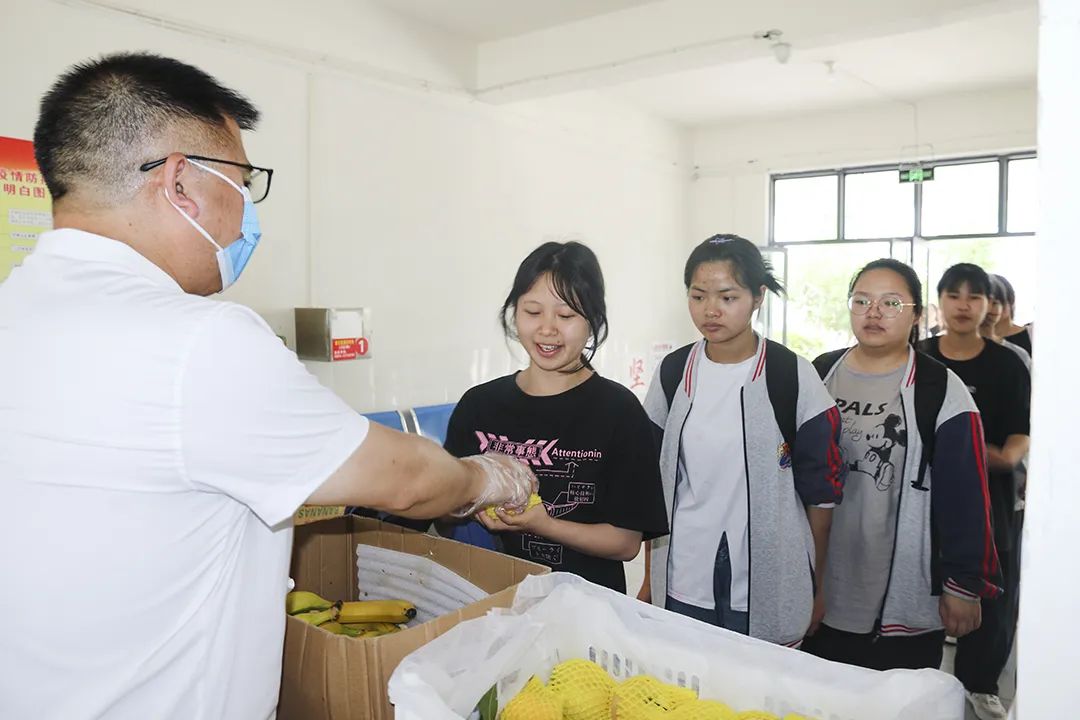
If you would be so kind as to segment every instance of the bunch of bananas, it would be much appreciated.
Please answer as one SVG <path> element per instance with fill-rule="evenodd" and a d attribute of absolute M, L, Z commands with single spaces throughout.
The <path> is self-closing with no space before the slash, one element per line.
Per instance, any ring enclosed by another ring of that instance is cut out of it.
<path fill-rule="evenodd" d="M 695 691 L 665 683 L 651 676 L 635 676 L 617 684 L 601 666 L 586 660 L 574 659 L 556 665 L 547 684 L 535 677 L 531 678 L 523 690 L 508 703 L 499 716 L 499 720 L 781 720 L 768 712 L 753 710 L 738 712 L 721 702 L 699 699 Z M 782 720 L 809 720 L 799 715 L 789 714 Z"/>
<path fill-rule="evenodd" d="M 530 497 L 527 504 L 526 510 L 530 509 L 535 506 L 540 504 L 542 500 L 539 494 L 533 493 Z M 494 506 L 486 508 L 486 514 L 493 520 L 499 520 Z M 507 514 L 512 515 L 518 514 L 506 509 Z"/>
<path fill-rule="evenodd" d="M 293 617 L 332 633 L 356 638 L 375 637 L 398 632 L 402 625 L 416 616 L 416 607 L 405 600 L 330 601 L 314 593 L 306 591 L 291 591 L 286 597 L 286 612 Z"/>

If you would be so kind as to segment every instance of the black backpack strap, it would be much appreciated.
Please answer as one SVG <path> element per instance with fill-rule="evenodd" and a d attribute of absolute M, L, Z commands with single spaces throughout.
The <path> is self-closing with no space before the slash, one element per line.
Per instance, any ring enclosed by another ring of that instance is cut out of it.
<path fill-rule="evenodd" d="M 797 355 L 785 346 L 766 339 L 766 361 L 765 374 L 767 390 L 776 420 L 790 451 L 794 451 L 797 426 L 796 415 L 799 391 Z"/>
<path fill-rule="evenodd" d="M 824 381 L 830 371 L 847 351 L 847 348 L 827 352 L 817 357 L 812 363 L 823 381 Z"/>
<path fill-rule="evenodd" d="M 932 464 L 935 448 L 937 418 L 943 405 L 947 391 L 948 379 L 946 366 L 935 359 L 917 350 L 915 356 L 915 410 L 917 426 L 922 444 L 922 453 L 920 459 L 919 471 L 913 488 L 924 491 L 929 490 L 925 486 L 925 474 L 928 466 Z"/>
<path fill-rule="evenodd" d="M 660 379 L 669 410 L 680 381 L 684 375 L 686 363 L 692 348 L 698 343 L 692 343 L 671 352 L 661 362 Z"/>

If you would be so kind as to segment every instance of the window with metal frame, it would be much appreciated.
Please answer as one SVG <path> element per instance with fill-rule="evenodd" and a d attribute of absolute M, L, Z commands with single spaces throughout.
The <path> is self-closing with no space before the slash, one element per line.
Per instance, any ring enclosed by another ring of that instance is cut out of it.
<path fill-rule="evenodd" d="M 899 164 L 843 168 L 773 175 L 770 184 L 768 247 L 764 249 L 783 275 L 789 294 L 769 301 L 760 320 L 767 334 L 809 357 L 852 341 L 845 303 L 849 278 L 867 261 L 880 257 L 893 257 L 913 265 L 922 277 L 927 308 L 921 326 L 933 326 L 936 276 L 949 264 L 963 260 L 983 264 L 989 272 L 1004 272 L 1018 287 L 1018 319 L 1030 319 L 1033 288 L 1029 287 L 1034 255 L 1033 237 L 1037 228 L 1037 163 L 1033 151 L 1005 155 L 958 158 L 922 163 L 921 170 L 932 169 L 932 178 L 920 182 L 901 182 Z"/>
<path fill-rule="evenodd" d="M 1003 155 L 944 159 L 924 162 L 921 167 L 933 170 L 933 179 L 918 183 L 900 183 L 900 164 L 854 167 L 772 175 L 770 185 L 769 246 L 813 242 L 955 238 L 1034 235 L 1037 210 L 1036 163 L 1033 151 Z"/>

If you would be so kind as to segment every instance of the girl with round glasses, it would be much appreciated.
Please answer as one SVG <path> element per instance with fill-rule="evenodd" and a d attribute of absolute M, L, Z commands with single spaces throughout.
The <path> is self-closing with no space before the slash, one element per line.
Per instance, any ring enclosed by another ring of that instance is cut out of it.
<path fill-rule="evenodd" d="M 977 628 L 981 620 L 980 598 L 998 595 L 999 573 L 990 525 L 985 472 L 986 462 L 981 423 L 974 401 L 959 378 L 939 363 L 912 348 L 923 309 L 921 280 L 909 266 L 890 258 L 871 262 L 856 274 L 848 290 L 851 325 L 857 345 L 820 356 L 814 363 L 841 411 L 841 454 L 847 471 L 844 503 L 835 510 L 822 587 L 826 614 L 819 630 L 802 645 L 807 651 L 827 659 L 875 669 L 940 667 L 945 633 L 959 637 Z"/>

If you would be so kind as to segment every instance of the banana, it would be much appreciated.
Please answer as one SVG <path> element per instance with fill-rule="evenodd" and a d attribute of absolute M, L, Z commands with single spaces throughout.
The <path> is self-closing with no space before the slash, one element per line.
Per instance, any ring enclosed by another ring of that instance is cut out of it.
<path fill-rule="evenodd" d="M 342 604 L 340 614 L 337 619 L 343 624 L 383 622 L 396 624 L 405 623 L 416 616 L 416 608 L 409 602 L 402 600 L 371 600 L 346 602 Z"/>
<path fill-rule="evenodd" d="M 330 622 L 325 622 L 318 626 L 322 629 L 337 635 L 343 635 L 347 634 L 344 626 L 340 623 L 336 621 L 328 621 Z"/>
<path fill-rule="evenodd" d="M 370 630 L 363 630 L 361 631 L 356 631 L 359 633 L 353 637 L 364 639 L 365 638 L 377 638 L 391 633 L 386 633 L 378 631 Z"/>
<path fill-rule="evenodd" d="M 358 634 L 354 636 L 369 637 L 374 637 L 399 632 L 402 628 L 397 624 L 385 622 L 373 622 L 371 623 L 351 623 L 345 626 L 347 634 L 350 630 Z"/>
<path fill-rule="evenodd" d="M 363 627 L 368 624 L 354 625 L 356 624 L 345 625 L 336 621 L 325 622 L 318 626 L 320 629 L 325 630 L 333 634 L 345 636 L 351 638 L 366 638 L 377 637 L 395 632 L 401 629 L 397 625 L 387 624 L 369 624 L 371 625 L 379 625 L 379 627 Z"/>
<path fill-rule="evenodd" d="M 315 611 L 321 611 L 329 609 L 334 603 L 325 599 L 314 593 L 306 591 L 292 591 L 287 594 L 286 599 L 286 612 L 291 615 L 304 612 Z"/>
<path fill-rule="evenodd" d="M 326 623 L 338 620 L 340 609 L 340 603 L 336 603 L 329 608 L 325 610 L 304 613 L 300 613 L 292 616 L 302 621 L 316 626 L 320 626 Z"/>

